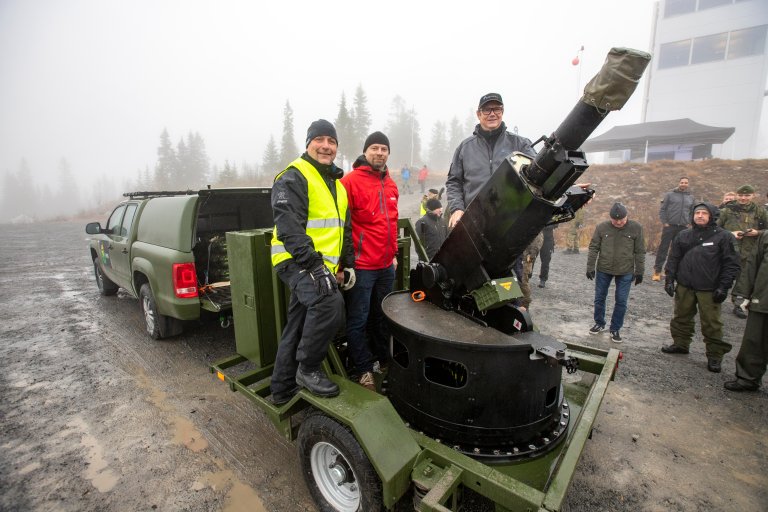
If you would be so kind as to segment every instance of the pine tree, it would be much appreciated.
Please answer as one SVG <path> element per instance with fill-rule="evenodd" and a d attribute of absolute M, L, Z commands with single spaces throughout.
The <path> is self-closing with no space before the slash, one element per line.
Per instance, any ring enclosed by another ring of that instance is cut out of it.
<path fill-rule="evenodd" d="M 238 178 L 236 166 L 235 164 L 230 164 L 228 160 L 225 160 L 224 167 L 218 177 L 218 185 L 222 187 L 227 187 L 234 186 L 236 183 Z"/>
<path fill-rule="evenodd" d="M 336 129 L 339 143 L 337 159 L 340 160 L 339 164 L 344 168 L 344 160 L 351 164 L 362 150 L 362 145 L 354 146 L 356 138 L 353 124 L 353 120 L 347 107 L 345 93 L 342 92 L 338 113 L 334 124 Z"/>
<path fill-rule="evenodd" d="M 190 131 L 187 137 L 187 148 L 189 152 L 189 160 L 187 172 L 188 183 L 186 187 L 193 188 L 201 188 L 206 184 L 210 168 L 209 159 L 205 147 L 205 142 L 198 132 L 193 133 Z"/>
<path fill-rule="evenodd" d="M 284 109 L 283 132 L 280 151 L 280 163 L 279 168 L 283 169 L 299 155 L 299 151 L 295 142 L 293 120 L 293 111 L 288 101 L 287 100 Z"/>
<path fill-rule="evenodd" d="M 451 121 L 449 130 L 448 141 L 448 147 L 450 155 L 451 160 L 455 151 L 459 145 L 470 134 L 464 132 L 458 118 L 454 116 Z"/>
<path fill-rule="evenodd" d="M 182 136 L 177 144 L 177 148 L 176 152 L 177 158 L 177 163 L 170 181 L 171 188 L 180 190 L 190 188 L 189 177 L 191 165 L 189 151 L 187 145 Z"/>
<path fill-rule="evenodd" d="M 448 154 L 449 151 L 447 142 L 445 124 L 438 120 L 433 126 L 432 134 L 430 143 L 429 154 L 429 161 L 431 166 L 435 169 L 447 169 L 449 160 L 450 158 Z"/>
<path fill-rule="evenodd" d="M 172 146 L 167 129 L 164 129 L 160 137 L 160 145 L 157 151 L 158 159 L 155 167 L 154 186 L 159 190 L 168 190 L 171 186 L 171 181 L 176 174 L 177 162 L 176 154 Z"/>
<path fill-rule="evenodd" d="M 270 134 L 270 138 L 265 150 L 262 164 L 262 168 L 267 175 L 274 176 L 284 168 L 280 168 L 280 158 L 275 141 L 274 136 Z"/>
<path fill-rule="evenodd" d="M 53 201 L 55 205 L 54 211 L 58 214 L 74 212 L 80 207 L 80 196 L 78 186 L 69 163 L 65 158 L 61 158 L 58 167 L 58 173 L 59 189 Z"/>
<path fill-rule="evenodd" d="M 359 155 L 362 151 L 364 142 L 368 135 L 371 124 L 371 116 L 367 106 L 367 98 L 365 93 L 361 84 L 359 84 L 356 90 L 351 114 L 352 118 L 352 138 L 349 142 L 345 142 L 351 154 Z"/>
<path fill-rule="evenodd" d="M 391 146 L 389 168 L 395 168 L 405 164 L 410 167 L 416 162 L 421 161 L 421 143 L 419 133 L 419 125 L 414 108 L 407 109 L 405 100 L 398 95 L 393 100 L 388 125 L 388 136 Z"/>

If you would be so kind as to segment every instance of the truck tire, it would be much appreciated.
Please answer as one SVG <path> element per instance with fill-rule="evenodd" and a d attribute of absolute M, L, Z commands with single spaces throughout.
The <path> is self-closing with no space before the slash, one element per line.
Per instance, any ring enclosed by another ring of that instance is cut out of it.
<path fill-rule="evenodd" d="M 308 415 L 301 425 L 298 435 L 298 444 L 300 461 L 305 480 L 313 498 L 321 512 L 375 512 L 383 510 L 382 486 L 379 477 L 350 429 L 321 412 L 317 411 Z"/>
<path fill-rule="evenodd" d="M 141 286 L 139 296 L 139 302 L 145 322 L 145 327 L 146 331 L 152 339 L 157 340 L 182 333 L 182 323 L 177 319 L 160 314 L 157 312 L 156 302 L 149 284 L 146 283 Z"/>
<path fill-rule="evenodd" d="M 94 273 L 97 285 L 102 296 L 111 296 L 116 294 L 119 287 L 103 274 L 99 264 L 99 260 L 98 256 L 93 258 Z"/>

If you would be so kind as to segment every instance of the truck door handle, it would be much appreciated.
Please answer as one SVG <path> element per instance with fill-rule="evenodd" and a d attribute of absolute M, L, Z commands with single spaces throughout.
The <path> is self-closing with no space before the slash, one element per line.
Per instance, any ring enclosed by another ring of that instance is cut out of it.
<path fill-rule="evenodd" d="M 127 248 L 123 248 L 121 252 L 124 254 L 128 254 L 128 252 Z"/>

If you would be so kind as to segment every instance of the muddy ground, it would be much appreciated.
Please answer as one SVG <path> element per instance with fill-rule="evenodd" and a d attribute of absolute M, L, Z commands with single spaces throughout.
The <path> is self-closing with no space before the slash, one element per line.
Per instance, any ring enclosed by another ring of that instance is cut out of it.
<path fill-rule="evenodd" d="M 116 297 L 100 297 L 94 284 L 82 223 L 0 226 L 2 266 L 0 270 L 0 302 L 6 318 L 0 329 L 0 511 L 188 510 L 193 511 L 315 511 L 299 472 L 295 446 L 281 439 L 267 419 L 242 396 L 232 392 L 208 372 L 208 363 L 235 352 L 233 329 L 223 330 L 214 323 L 190 325 L 183 336 L 158 343 L 145 337 L 137 301 L 122 292 Z M 725 358 L 723 374 L 708 373 L 700 336 L 688 356 L 666 356 L 658 350 L 667 340 L 672 301 L 647 274 L 645 283 L 633 288 L 621 348 L 625 354 L 617 379 L 610 387 L 563 507 L 571 511 L 765 511 L 768 507 L 768 393 L 732 394 L 721 387 L 731 376 L 745 321 L 725 313 L 726 337 L 735 350 Z M 533 316 L 543 331 L 560 339 L 605 347 L 612 346 L 607 334 L 590 336 L 587 332 L 592 322 L 592 285 L 584 276 L 586 254 L 566 255 L 559 251 L 554 255 L 550 279 L 545 289 L 534 288 Z"/>

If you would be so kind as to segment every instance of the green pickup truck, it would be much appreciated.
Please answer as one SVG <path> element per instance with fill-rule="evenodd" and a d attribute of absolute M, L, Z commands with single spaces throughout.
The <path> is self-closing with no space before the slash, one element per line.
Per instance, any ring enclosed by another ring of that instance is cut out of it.
<path fill-rule="evenodd" d="M 125 194 L 126 200 L 119 204 L 110 215 L 104 228 L 99 222 L 87 223 L 86 232 L 90 235 L 89 244 L 96 282 L 102 296 L 115 295 L 120 287 L 137 298 L 145 320 L 147 333 L 155 340 L 182 333 L 183 321 L 199 319 L 204 309 L 228 318 L 231 307 L 231 298 L 225 232 L 269 227 L 273 225 L 269 188 L 233 188 L 178 192 L 140 192 Z"/>

